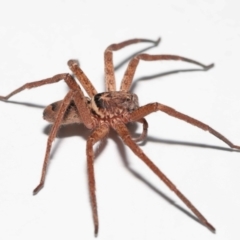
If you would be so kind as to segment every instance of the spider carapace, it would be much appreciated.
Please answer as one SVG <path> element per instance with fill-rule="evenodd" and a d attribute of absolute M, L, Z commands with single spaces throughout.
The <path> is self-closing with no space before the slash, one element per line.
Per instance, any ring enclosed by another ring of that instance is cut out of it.
<path fill-rule="evenodd" d="M 145 61 L 172 60 L 178 60 L 197 65 L 203 70 L 207 70 L 213 67 L 213 64 L 205 65 L 199 62 L 183 57 L 175 55 L 152 55 L 143 53 L 135 56 L 131 59 L 121 82 L 119 91 L 116 90 L 113 60 L 113 52 L 121 49 L 129 45 L 144 42 L 151 43 L 157 46 L 160 40 L 155 41 L 148 39 L 131 39 L 117 44 L 113 44 L 107 47 L 104 53 L 105 75 L 105 92 L 99 94 L 79 66 L 78 61 L 74 60 L 67 61 L 69 66 L 80 84 L 77 83 L 75 79 L 71 74 L 67 73 L 58 74 L 50 78 L 45 79 L 28 83 L 17 89 L 6 96 L 0 96 L 0 100 L 6 101 L 14 95 L 24 90 L 58 82 L 64 80 L 69 87 L 69 91 L 66 95 L 63 100 L 54 103 L 46 107 L 43 114 L 45 119 L 53 124 L 48 139 L 40 182 L 33 192 L 35 195 L 43 187 L 45 180 L 51 146 L 60 126 L 64 124 L 80 123 L 92 130 L 87 140 L 87 146 L 86 151 L 89 192 L 93 218 L 95 235 L 97 235 L 99 223 L 95 190 L 94 161 L 94 156 L 93 145 L 105 137 L 108 133 L 110 128 L 114 129 L 124 142 L 133 152 L 137 156 L 174 192 L 198 218 L 206 227 L 215 233 L 215 229 L 206 219 L 166 176 L 145 154 L 139 147 L 136 142 L 144 139 L 147 133 L 148 124 L 145 117 L 150 114 L 157 111 L 161 111 L 171 116 L 184 121 L 210 133 L 224 142 L 232 148 L 240 149 L 240 147 L 231 142 L 221 134 L 209 126 L 191 117 L 177 111 L 172 108 L 157 102 L 148 104 L 144 106 L 139 106 L 137 94 L 130 93 L 130 90 L 136 69 L 140 60 Z M 128 122 L 140 122 L 143 126 L 143 130 L 141 135 L 137 138 L 132 138 L 126 126 Z M 81 86 L 84 88 L 88 96 L 84 96 Z"/>

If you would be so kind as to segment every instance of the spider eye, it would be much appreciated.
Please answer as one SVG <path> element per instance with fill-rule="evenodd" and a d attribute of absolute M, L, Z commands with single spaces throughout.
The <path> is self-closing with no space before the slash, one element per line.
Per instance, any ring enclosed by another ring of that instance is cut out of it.
<path fill-rule="evenodd" d="M 56 103 L 52 103 L 51 105 L 53 113 L 56 109 L 57 105 Z"/>
<path fill-rule="evenodd" d="M 94 101 L 97 107 L 99 108 L 103 108 L 103 102 L 101 98 L 101 96 L 104 94 L 102 93 L 98 93 L 100 94 L 96 94 L 94 97 Z"/>

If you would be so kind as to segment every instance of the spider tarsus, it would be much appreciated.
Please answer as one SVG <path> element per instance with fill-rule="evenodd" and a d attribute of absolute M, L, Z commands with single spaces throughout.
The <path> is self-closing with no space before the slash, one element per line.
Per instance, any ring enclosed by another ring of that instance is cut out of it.
<path fill-rule="evenodd" d="M 79 61 L 75 59 L 72 59 L 67 62 L 67 63 L 69 67 L 76 65 L 79 66 Z"/>
<path fill-rule="evenodd" d="M 216 233 L 216 229 L 209 223 L 207 223 L 206 226 L 212 233 Z"/>
<path fill-rule="evenodd" d="M 232 145 L 231 147 L 237 149 L 239 151 L 240 150 L 240 146 L 236 145 Z"/>
<path fill-rule="evenodd" d="M 5 102 L 9 99 L 6 97 L 0 96 L 0 100 L 2 101 L 6 101 Z"/>
<path fill-rule="evenodd" d="M 98 235 L 98 226 L 95 226 L 94 235 L 96 238 Z"/>
<path fill-rule="evenodd" d="M 33 191 L 33 195 L 35 195 L 43 188 L 43 184 L 40 183 Z"/>

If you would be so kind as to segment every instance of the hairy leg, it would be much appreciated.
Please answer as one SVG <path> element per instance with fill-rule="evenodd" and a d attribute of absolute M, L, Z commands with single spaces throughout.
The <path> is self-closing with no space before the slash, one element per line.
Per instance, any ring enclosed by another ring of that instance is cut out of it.
<path fill-rule="evenodd" d="M 177 188 L 167 177 L 150 159 L 146 156 L 136 143 L 132 140 L 130 135 L 129 132 L 124 124 L 119 124 L 114 128 L 123 140 L 126 145 L 147 165 L 170 189 L 183 201 L 186 205 L 199 219 L 202 223 L 212 231 L 215 232 L 215 229 L 199 211 L 194 206 Z"/>
<path fill-rule="evenodd" d="M 88 181 L 90 197 L 91 204 L 93 217 L 94 225 L 94 231 L 96 237 L 98 233 L 99 224 L 97 208 L 97 204 L 95 190 L 96 189 L 95 185 L 94 166 L 94 158 L 93 145 L 98 141 L 105 137 L 106 135 L 109 131 L 109 127 L 105 125 L 103 125 L 96 129 L 95 129 L 89 137 L 87 141 L 87 146 L 86 150 L 87 156 L 87 165 L 88 177 Z"/>
<path fill-rule="evenodd" d="M 56 120 L 53 125 L 51 129 L 51 131 L 48 138 L 44 161 L 42 171 L 40 182 L 38 186 L 34 189 L 33 193 L 34 195 L 36 194 L 41 190 L 44 185 L 46 174 L 47 168 L 49 161 L 49 156 L 51 148 L 52 143 L 56 136 L 58 130 L 60 126 L 64 115 L 72 99 L 74 92 L 72 91 L 70 91 L 65 97 L 59 109 L 58 114 Z"/>
<path fill-rule="evenodd" d="M 13 91 L 9 94 L 5 96 L 0 96 L 0 100 L 6 101 L 7 100 L 14 95 L 26 89 L 29 89 L 38 87 L 49 84 L 56 83 L 62 80 L 64 80 L 67 84 L 70 89 L 74 90 L 78 88 L 80 88 L 79 87 L 71 75 L 67 73 L 62 73 L 64 74 L 58 74 L 50 78 L 45 79 L 37 81 L 27 83 Z"/>
<path fill-rule="evenodd" d="M 140 136 L 136 137 L 137 138 L 133 138 L 132 137 L 133 141 L 138 142 L 144 140 L 147 134 L 148 128 L 148 123 L 145 118 L 141 118 L 143 119 L 138 119 L 140 120 L 136 121 L 143 124 L 143 130 Z"/>
<path fill-rule="evenodd" d="M 114 70 L 113 61 L 113 53 L 111 52 L 119 50 L 129 45 L 138 43 L 143 42 L 149 42 L 155 44 L 153 45 L 158 45 L 160 38 L 158 40 L 154 41 L 155 40 L 145 39 L 132 39 L 115 44 L 111 44 L 111 45 L 107 47 L 104 53 L 105 74 L 105 85 L 106 91 L 116 91 L 116 87 Z"/>
<path fill-rule="evenodd" d="M 179 56 L 173 55 L 153 55 L 145 54 L 141 54 L 136 56 L 130 61 L 121 83 L 120 91 L 123 91 L 128 92 L 130 89 L 135 72 L 140 60 L 148 61 L 167 60 L 179 60 L 191 63 L 197 65 L 201 67 L 205 70 L 207 70 L 213 67 L 214 65 L 215 64 L 205 65 L 203 64 L 194 60 Z"/>
<path fill-rule="evenodd" d="M 231 148 L 240 149 L 240 146 L 234 144 L 221 134 L 209 126 L 205 124 L 200 121 L 189 116 L 179 112 L 172 108 L 162 104 L 158 103 L 152 103 L 141 107 L 134 111 L 130 116 L 131 121 L 136 121 L 148 115 L 153 112 L 160 111 L 164 112 L 169 115 L 173 117 L 177 118 L 204 130 L 209 132 L 213 135 L 221 140 L 231 147 Z"/>
<path fill-rule="evenodd" d="M 57 75 L 56 75 L 51 78 L 44 79 L 39 81 L 30 82 L 25 84 L 19 88 L 15 90 L 6 96 L 0 96 L 0 100 L 6 101 L 7 100 L 14 95 L 26 89 L 29 89 L 38 87 L 49 84 L 55 83 L 60 81 L 63 80 L 67 83 L 68 87 L 74 91 L 73 98 L 77 104 L 76 105 L 78 110 L 81 117 L 81 119 L 86 127 L 91 129 L 93 126 L 93 120 L 91 119 L 91 115 L 90 111 L 87 106 L 86 101 L 86 99 L 80 87 L 76 82 L 73 77 L 69 74 L 59 74 Z"/>
<path fill-rule="evenodd" d="M 55 114 L 57 115 L 48 138 L 47 147 L 44 160 L 41 179 L 39 185 L 34 189 L 33 193 L 36 194 L 43 187 L 46 175 L 47 166 L 49 161 L 49 156 L 51 148 L 52 143 L 56 136 L 57 132 L 59 128 L 62 123 L 63 118 L 68 108 L 72 101 L 73 101 L 75 105 L 77 108 L 80 118 L 86 127 L 91 129 L 93 128 L 95 124 L 92 119 L 91 116 L 90 110 L 88 108 L 86 104 L 85 98 L 80 88 L 71 76 L 72 75 L 68 75 L 71 77 L 67 80 L 69 86 L 70 84 L 72 88 L 75 88 L 75 90 L 70 90 L 63 100 L 61 101 L 59 109 L 57 113 Z"/>
<path fill-rule="evenodd" d="M 0 100 L 6 101 L 7 100 L 14 95 L 26 89 L 29 89 L 39 87 L 48 84 L 50 84 L 58 82 L 62 80 L 65 80 L 66 82 L 67 76 L 70 74 L 64 73 L 62 74 L 58 74 L 50 78 L 45 79 L 28 83 L 25 84 L 19 88 L 18 88 L 9 94 L 5 96 L 0 96 Z"/>
<path fill-rule="evenodd" d="M 68 63 L 68 65 L 79 81 L 83 87 L 86 91 L 90 98 L 91 98 L 98 93 L 90 81 L 84 73 L 80 67 L 78 61 L 76 60 L 69 60 Z"/>

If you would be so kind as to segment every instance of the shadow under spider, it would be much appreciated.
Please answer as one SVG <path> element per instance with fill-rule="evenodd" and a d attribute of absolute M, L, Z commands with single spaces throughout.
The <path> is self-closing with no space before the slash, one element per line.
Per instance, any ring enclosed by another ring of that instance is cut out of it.
<path fill-rule="evenodd" d="M 134 93 L 135 87 L 136 89 L 137 83 L 139 83 L 141 81 L 151 80 L 157 78 L 170 75 L 173 74 L 181 73 L 186 72 L 193 72 L 204 71 L 208 71 L 204 69 L 177 69 L 179 70 L 174 70 L 161 73 L 153 74 L 137 78 L 138 79 L 134 79 L 130 89 L 132 93 L 133 91 Z"/>
<path fill-rule="evenodd" d="M 47 106 L 32 103 L 22 102 L 8 100 L 3 103 L 10 104 L 23 105 L 24 106 L 38 108 L 43 109 Z"/>

